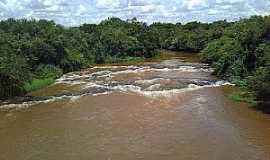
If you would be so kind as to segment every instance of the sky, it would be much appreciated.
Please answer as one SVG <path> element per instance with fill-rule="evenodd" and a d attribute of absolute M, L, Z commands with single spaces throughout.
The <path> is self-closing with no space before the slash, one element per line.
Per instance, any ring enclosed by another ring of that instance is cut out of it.
<path fill-rule="evenodd" d="M 169 22 L 174 23 L 179 22 L 184 23 L 192 21 L 210 22 L 218 20 L 225 20 L 232 21 L 247 17 L 254 15 L 270 15 L 270 0 L 0 0 L 0 20 L 8 18 L 25 18 L 46 19 L 53 20 L 57 23 L 68 26 L 75 26 L 84 23 L 97 23 L 109 17 L 118 17 L 122 19 L 130 19 L 134 17 L 141 21 L 149 23 L 156 22 Z"/>

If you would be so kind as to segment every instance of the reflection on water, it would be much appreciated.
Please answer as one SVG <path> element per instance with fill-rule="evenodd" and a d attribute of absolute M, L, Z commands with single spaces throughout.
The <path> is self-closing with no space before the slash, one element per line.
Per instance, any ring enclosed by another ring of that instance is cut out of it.
<path fill-rule="evenodd" d="M 177 160 L 181 159 L 204 160 L 219 159 L 223 160 L 231 159 L 235 160 L 250 159 L 266 160 L 270 158 L 270 116 L 253 110 L 242 103 L 234 102 L 227 98 L 226 93 L 234 87 L 211 76 L 212 69 L 207 65 L 198 63 L 198 57 L 190 54 L 170 52 L 157 59 L 152 59 L 143 63 L 130 65 L 100 66 L 85 70 L 80 72 L 70 73 L 57 80 L 56 84 L 42 90 L 32 93 L 30 97 L 2 104 L 0 108 L 4 109 L 0 114 L 0 159 L 8 160 L 13 159 L 51 159 L 55 160 L 92 159 L 115 159 L 119 160 L 134 159 L 142 159 L 151 160 L 164 159 Z"/>

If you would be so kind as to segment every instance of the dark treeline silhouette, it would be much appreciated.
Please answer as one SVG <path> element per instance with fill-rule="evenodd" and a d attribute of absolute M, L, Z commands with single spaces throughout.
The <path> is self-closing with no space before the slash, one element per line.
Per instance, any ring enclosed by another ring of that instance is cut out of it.
<path fill-rule="evenodd" d="M 180 23 L 175 24 L 167 23 L 155 23 L 148 25 L 142 22 L 138 22 L 136 18 L 124 21 L 118 18 L 109 18 L 103 21 L 99 24 L 84 24 L 78 27 L 66 27 L 56 24 L 52 21 L 42 20 L 8 19 L 0 22 L 0 97 L 8 97 L 20 95 L 30 90 L 27 86 L 31 86 L 31 81 L 39 79 L 54 79 L 67 72 L 74 71 L 99 63 L 107 63 L 123 61 L 132 59 L 153 57 L 158 54 L 159 49 L 166 49 L 180 51 L 200 52 L 201 60 L 212 65 L 215 70 L 214 74 L 220 77 L 231 81 L 243 87 L 249 88 L 249 93 L 256 95 L 258 100 L 262 101 L 269 100 L 270 96 L 270 16 L 254 16 L 247 19 L 242 19 L 236 22 L 219 21 L 211 23 L 190 22 L 184 25 Z"/>

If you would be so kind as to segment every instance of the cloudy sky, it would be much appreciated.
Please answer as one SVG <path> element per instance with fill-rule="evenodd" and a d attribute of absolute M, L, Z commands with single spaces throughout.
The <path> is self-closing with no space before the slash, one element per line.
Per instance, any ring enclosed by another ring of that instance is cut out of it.
<path fill-rule="evenodd" d="M 133 17 L 137 17 L 137 19 L 150 23 L 154 21 L 171 22 L 173 23 L 178 22 L 186 23 L 185 22 L 197 20 L 197 21 L 210 22 L 215 20 L 226 19 L 230 21 L 239 19 L 239 17 L 247 17 L 253 15 L 270 15 L 270 0 L 0 0 L 0 19 L 4 19 L 12 17 L 15 18 L 23 18 L 50 19 L 54 20 L 58 23 L 65 25 L 78 25 L 82 23 L 97 23 L 106 18 L 114 16 L 124 19 L 129 19 Z"/>

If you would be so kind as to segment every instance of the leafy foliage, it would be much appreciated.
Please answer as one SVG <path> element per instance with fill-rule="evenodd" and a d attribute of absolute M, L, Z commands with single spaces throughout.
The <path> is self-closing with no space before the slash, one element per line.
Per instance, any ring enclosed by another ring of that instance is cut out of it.
<path fill-rule="evenodd" d="M 47 84 L 64 73 L 81 69 L 96 63 L 116 62 L 133 59 L 135 60 L 156 55 L 159 48 L 157 43 L 158 37 L 154 31 L 149 28 L 145 23 L 139 22 L 135 19 L 124 21 L 118 18 L 110 18 L 103 21 L 98 25 L 92 24 L 85 24 L 79 27 L 66 28 L 51 21 L 43 20 L 30 20 L 22 19 L 18 20 L 12 19 L 8 19 L 0 22 L 0 98 L 20 95 L 28 91 L 38 88 Z"/>
<path fill-rule="evenodd" d="M 212 64 L 215 69 L 215 74 L 219 76 L 233 81 L 241 79 L 247 87 L 255 92 L 258 100 L 266 101 L 270 100 L 270 55 L 270 17 L 254 16 L 248 19 L 243 19 L 225 28 L 221 37 L 207 44 L 207 45 L 201 52 L 201 57 L 202 61 Z"/>
<path fill-rule="evenodd" d="M 175 24 L 167 23 L 155 23 L 148 25 L 142 22 L 138 22 L 136 18 L 124 21 L 114 17 L 106 19 L 99 24 L 84 24 L 78 27 L 73 27 L 67 28 L 56 24 L 52 21 L 42 20 L 8 19 L 0 22 L 0 97 L 8 97 L 25 93 L 24 85 L 34 80 L 36 84 L 47 84 L 41 79 L 54 79 L 64 73 L 81 69 L 97 63 L 104 63 L 119 62 L 131 60 L 137 60 L 157 55 L 159 49 L 165 49 L 196 52 L 200 52 L 201 60 L 212 65 L 216 71 L 213 73 L 222 78 L 235 82 L 241 86 L 245 86 L 256 93 L 257 99 L 269 101 L 270 79 L 270 16 L 254 16 L 248 19 L 242 19 L 236 22 L 218 21 L 210 24 L 197 22 L 191 22 L 184 25 L 180 23 Z"/>

